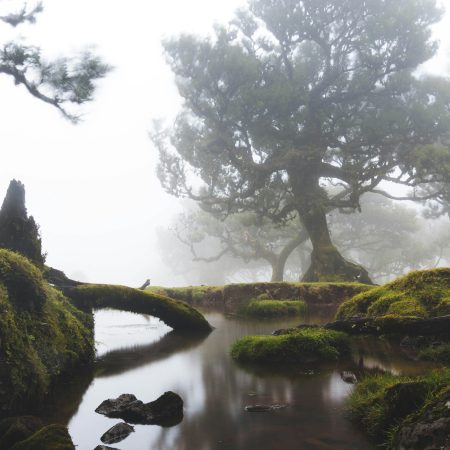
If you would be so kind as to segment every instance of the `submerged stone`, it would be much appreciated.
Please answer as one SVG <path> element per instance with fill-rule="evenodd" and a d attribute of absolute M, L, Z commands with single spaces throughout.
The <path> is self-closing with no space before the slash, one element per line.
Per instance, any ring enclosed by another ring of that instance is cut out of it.
<path fill-rule="evenodd" d="M 282 405 L 276 404 L 274 405 L 248 405 L 244 407 L 245 411 L 250 412 L 268 412 L 280 409 L 286 408 L 288 406 L 286 405 Z"/>
<path fill-rule="evenodd" d="M 109 444 L 113 444 L 121 441 L 128 437 L 134 431 L 134 427 L 131 426 L 124 422 L 122 422 L 117 424 L 112 427 L 101 436 L 100 440 L 104 443 Z"/>
<path fill-rule="evenodd" d="M 168 391 L 153 402 L 144 403 L 131 394 L 123 394 L 116 399 L 110 399 L 106 400 L 99 405 L 95 411 L 108 417 L 115 418 L 120 418 L 134 424 L 153 424 L 165 426 L 170 426 L 178 424 L 183 419 L 183 400 L 178 394 Z"/>

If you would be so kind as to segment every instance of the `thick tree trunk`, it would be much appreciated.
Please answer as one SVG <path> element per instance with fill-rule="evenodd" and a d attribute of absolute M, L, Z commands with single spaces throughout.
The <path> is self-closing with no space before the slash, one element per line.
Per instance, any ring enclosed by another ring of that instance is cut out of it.
<path fill-rule="evenodd" d="M 311 263 L 309 268 L 303 277 L 302 281 L 307 282 L 332 281 L 351 281 L 372 284 L 369 276 L 367 272 L 363 267 L 346 260 L 332 243 L 324 209 L 320 206 L 320 200 L 314 204 L 309 204 L 307 208 L 301 207 L 298 210 L 300 217 L 305 228 L 308 232 L 313 248 L 311 256 Z"/>

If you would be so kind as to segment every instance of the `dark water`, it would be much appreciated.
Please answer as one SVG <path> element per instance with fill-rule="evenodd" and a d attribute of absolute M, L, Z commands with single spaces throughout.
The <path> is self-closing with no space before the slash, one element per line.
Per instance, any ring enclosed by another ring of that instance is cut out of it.
<path fill-rule="evenodd" d="M 185 403 L 184 419 L 179 425 L 169 428 L 154 426 L 135 426 L 136 431 L 123 441 L 114 445 L 122 450 L 213 450 L 217 449 L 244 450 L 320 450 L 362 450 L 375 448 L 344 416 L 344 401 L 353 387 L 341 381 L 340 370 L 352 370 L 358 374 L 366 369 L 386 369 L 396 373 L 417 372 L 421 367 L 408 361 L 386 344 L 368 340 L 361 341 L 355 345 L 354 357 L 343 363 L 326 367 L 297 369 L 284 372 L 244 369 L 235 364 L 229 356 L 230 345 L 241 336 L 252 334 L 267 334 L 277 328 L 296 325 L 299 320 L 276 322 L 252 322 L 227 319 L 220 314 L 208 314 L 207 319 L 217 328 L 206 339 L 188 338 L 176 334 L 156 319 L 127 313 L 101 311 L 96 314 L 96 339 L 98 343 L 98 359 L 95 376 L 81 376 L 77 383 L 65 386 L 59 394 L 59 400 L 52 409 L 51 419 L 68 423 L 70 433 L 78 450 L 91 450 L 101 443 L 99 438 L 108 429 L 119 421 L 96 414 L 94 410 L 105 398 L 114 398 L 123 393 L 132 393 L 145 402 L 152 401 L 166 391 L 171 390 L 181 395 Z M 256 404 L 288 404 L 286 408 L 266 413 L 249 413 L 244 410 L 245 406 Z"/>

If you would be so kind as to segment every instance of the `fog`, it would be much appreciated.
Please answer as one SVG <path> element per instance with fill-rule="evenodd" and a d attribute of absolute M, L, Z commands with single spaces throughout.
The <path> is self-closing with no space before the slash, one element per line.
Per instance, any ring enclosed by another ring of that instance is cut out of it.
<path fill-rule="evenodd" d="M 158 230 L 167 229 L 175 216 L 182 208 L 179 201 L 164 192 L 155 173 L 158 156 L 148 136 L 152 120 L 158 118 L 172 119 L 178 110 L 180 102 L 170 69 L 166 65 L 162 52 L 161 39 L 184 31 L 202 34 L 210 32 L 214 23 L 228 21 L 236 8 L 245 4 L 243 0 L 204 0 L 152 2 L 139 1 L 123 2 L 76 0 L 45 0 L 45 10 L 35 25 L 26 25 L 17 31 L 0 23 L 0 42 L 15 38 L 19 31 L 31 43 L 42 46 L 45 55 L 52 56 L 74 52 L 86 45 L 95 45 L 95 50 L 115 69 L 99 83 L 94 102 L 83 107 L 83 121 L 75 126 L 65 120 L 57 110 L 33 98 L 9 78 L 0 75 L 0 157 L 0 198 L 5 194 L 9 181 L 13 178 L 21 180 L 26 186 L 28 211 L 40 226 L 48 264 L 65 271 L 67 276 L 84 281 L 125 284 L 138 287 L 147 277 L 156 285 L 173 285 L 203 281 L 197 276 L 190 279 L 171 268 L 166 258 L 161 257 Z M 450 51 L 449 15 L 434 30 L 441 43 L 440 52 L 421 70 L 442 74 L 447 71 Z"/>
<path fill-rule="evenodd" d="M 121 2 L 77 0 L 49 0 L 44 3 L 45 9 L 36 24 L 20 26 L 20 33 L 32 44 L 41 45 L 46 55 L 52 56 L 74 52 L 86 45 L 95 44 L 96 50 L 115 70 L 99 83 L 94 102 L 83 107 L 84 121 L 75 126 L 64 120 L 57 110 L 33 98 L 21 87 L 16 87 L 11 79 L 0 75 L 0 132 L 1 138 L 0 195 L 3 199 L 10 179 L 15 178 L 25 183 L 28 210 L 40 225 L 44 249 L 48 253 L 47 264 L 64 270 L 69 276 L 84 280 L 139 285 L 147 278 L 158 284 L 173 283 L 170 268 L 163 267 L 155 248 L 155 227 L 164 225 L 177 209 L 177 201 L 164 193 L 155 174 L 157 155 L 147 135 L 153 118 L 169 118 L 176 114 L 180 102 L 169 70 L 162 54 L 161 39 L 184 31 L 207 33 L 215 22 L 229 20 L 235 8 L 244 2 L 236 0 L 225 2 L 208 0 L 152 2 L 139 1 Z M 18 32 L 0 23 L 0 38 L 2 42 L 16 36 Z"/>

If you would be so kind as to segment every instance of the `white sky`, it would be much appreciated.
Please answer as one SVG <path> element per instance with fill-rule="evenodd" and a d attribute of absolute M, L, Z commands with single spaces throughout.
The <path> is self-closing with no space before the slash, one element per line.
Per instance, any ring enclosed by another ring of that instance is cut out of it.
<path fill-rule="evenodd" d="M 28 210 L 40 225 L 48 264 L 65 271 L 68 276 L 87 281 L 139 285 L 149 276 L 154 284 L 177 284 L 169 268 L 163 266 L 156 249 L 155 227 L 169 225 L 172 216 L 179 208 L 178 201 L 164 193 L 155 174 L 157 154 L 147 136 L 153 118 L 173 117 L 180 104 L 170 71 L 165 63 L 160 43 L 161 39 L 184 31 L 206 34 L 215 22 L 227 22 L 237 7 L 245 4 L 245 0 L 171 0 L 159 1 L 137 0 L 122 1 L 100 0 L 44 0 L 45 10 L 36 24 L 19 28 L 29 43 L 42 46 L 46 53 L 56 55 L 73 52 L 89 44 L 95 44 L 99 54 L 116 69 L 101 83 L 94 102 L 84 108 L 84 122 L 76 126 L 70 124 L 53 108 L 33 98 L 5 76 L 0 76 L 0 203 L 3 198 L 10 180 L 15 177 L 25 183 Z M 450 15 L 435 29 L 442 43 L 440 54 L 430 67 L 441 73 L 447 67 L 446 56 L 449 52 Z M 0 43 L 16 36 L 14 30 L 0 23 Z"/>

